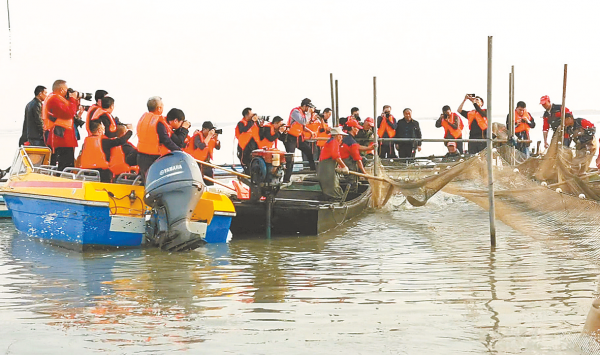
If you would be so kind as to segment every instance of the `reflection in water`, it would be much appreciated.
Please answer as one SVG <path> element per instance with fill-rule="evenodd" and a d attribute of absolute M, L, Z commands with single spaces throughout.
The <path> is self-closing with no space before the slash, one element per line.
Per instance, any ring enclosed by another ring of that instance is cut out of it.
<path fill-rule="evenodd" d="M 423 208 L 413 208 L 396 199 L 388 210 L 372 211 L 330 233 L 314 237 L 260 238 L 236 239 L 229 245 L 209 245 L 187 253 L 166 253 L 155 250 L 130 250 L 78 253 L 55 248 L 17 234 L 10 222 L 0 222 L 0 316 L 13 326 L 0 328 L 0 348 L 16 353 L 30 352 L 32 347 L 44 346 L 47 353 L 64 353 L 65 348 L 127 352 L 168 352 L 187 349 L 240 353 L 275 353 L 286 347 L 286 353 L 372 353 L 577 354 L 586 352 L 572 342 L 580 333 L 596 289 L 598 269 L 589 258 L 590 244 L 578 245 L 583 235 L 572 239 L 556 234 L 547 239 L 527 237 L 501 224 L 498 228 L 498 248 L 490 251 L 486 212 L 458 197 L 439 194 Z"/>

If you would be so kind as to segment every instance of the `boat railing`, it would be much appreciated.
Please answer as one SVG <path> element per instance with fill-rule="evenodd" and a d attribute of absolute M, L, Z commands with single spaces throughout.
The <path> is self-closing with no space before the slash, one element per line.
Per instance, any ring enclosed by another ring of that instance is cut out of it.
<path fill-rule="evenodd" d="M 72 167 L 67 167 L 61 173 L 60 177 L 67 177 L 72 176 L 72 179 L 76 180 L 91 181 L 100 181 L 100 176 L 99 171 L 91 169 L 84 169 Z"/>

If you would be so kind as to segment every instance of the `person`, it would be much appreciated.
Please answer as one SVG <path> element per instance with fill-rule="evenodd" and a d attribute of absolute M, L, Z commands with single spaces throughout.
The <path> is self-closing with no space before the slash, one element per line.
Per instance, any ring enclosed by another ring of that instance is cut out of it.
<path fill-rule="evenodd" d="M 525 102 L 519 101 L 516 106 L 514 117 L 514 126 L 515 138 L 522 140 L 530 140 L 530 136 L 529 131 L 536 126 L 534 119 L 531 114 L 527 111 Z M 515 148 L 521 152 L 527 157 L 529 157 L 530 153 L 529 149 L 530 143 L 522 142 L 517 142 Z M 506 123 L 507 129 L 511 124 L 510 119 L 510 115 L 507 115 Z"/>
<path fill-rule="evenodd" d="M 89 128 L 92 134 L 85 138 L 80 154 L 81 168 L 86 169 L 94 169 L 99 171 L 100 175 L 100 182 L 109 183 L 113 180 L 113 172 L 111 171 L 109 162 L 111 159 L 110 154 L 112 148 L 125 144 L 132 135 L 132 131 L 127 131 L 121 138 L 108 138 L 105 136 L 104 127 L 100 121 L 90 121 Z"/>
<path fill-rule="evenodd" d="M 121 173 L 139 173 L 139 168 L 137 165 L 137 148 L 127 140 L 123 144 L 115 146 L 111 149 L 107 158 L 109 162 L 109 168 L 113 174 L 114 177 L 118 177 Z M 123 125 L 117 125 L 116 133 L 118 138 L 121 138 L 131 131 L 128 130 L 127 126 Z"/>
<path fill-rule="evenodd" d="M 26 144 L 34 146 L 44 146 L 44 127 L 41 114 L 42 104 L 47 96 L 47 90 L 45 86 L 38 85 L 34 90 L 34 98 L 26 105 L 24 118 L 22 135 L 19 140 L 19 146 Z"/>
<path fill-rule="evenodd" d="M 46 140 L 47 145 L 53 150 L 54 155 L 54 159 L 58 165 L 57 169 L 60 171 L 67 167 L 74 167 L 75 161 L 74 152 L 74 148 L 78 146 L 75 130 L 76 130 L 74 119 L 78 112 L 79 104 L 79 93 L 76 91 L 68 91 L 68 87 L 65 80 L 56 80 L 53 84 L 51 94 L 47 96 L 42 106 L 42 119 L 44 123 L 44 130 L 48 132 Z"/>
<path fill-rule="evenodd" d="M 379 138 L 391 138 L 395 137 L 396 132 L 397 124 L 395 117 L 391 113 L 391 105 L 383 105 L 383 113 L 377 119 L 377 133 Z M 380 152 L 379 154 L 380 158 L 396 158 L 397 156 L 395 152 L 394 145 L 392 141 L 385 142 L 385 141 L 381 143 Z"/>
<path fill-rule="evenodd" d="M 364 151 L 366 147 L 362 147 L 355 141 L 356 134 L 364 128 L 353 118 L 349 118 L 346 122 L 343 129 L 348 135 L 343 136 L 340 148 L 340 156 L 350 171 L 360 172 L 366 175 L 366 173 L 360 152 L 362 150 Z M 356 184 L 358 181 L 358 177 L 354 175 L 347 177 L 347 181 L 352 184 Z"/>
<path fill-rule="evenodd" d="M 442 162 L 454 162 L 460 159 L 461 157 L 461 153 L 457 150 L 457 146 L 456 142 L 447 142 L 447 147 L 448 151 L 442 159 Z"/>
<path fill-rule="evenodd" d="M 325 108 L 321 117 L 320 115 L 320 125 L 318 128 L 316 135 L 317 140 L 316 144 L 317 148 L 314 157 L 315 160 L 319 160 L 321 151 L 330 137 L 330 128 L 328 122 L 329 119 L 332 115 L 332 110 L 329 108 Z"/>
<path fill-rule="evenodd" d="M 464 127 L 462 120 L 458 114 L 452 112 L 450 106 L 446 105 L 442 107 L 442 113 L 436 122 L 435 127 L 439 128 L 444 127 L 444 139 L 462 139 L 462 130 Z M 460 142 L 454 146 L 456 147 L 461 155 L 463 152 L 463 144 L 464 143 Z M 449 142 L 444 142 L 447 147 Z"/>
<path fill-rule="evenodd" d="M 265 122 L 259 129 L 259 134 L 260 140 L 257 148 L 265 148 L 269 149 L 276 148 L 276 144 L 277 140 L 285 130 L 283 119 L 279 116 L 275 116 L 271 122 Z"/>
<path fill-rule="evenodd" d="M 238 142 L 237 149 L 237 156 L 246 174 L 250 173 L 249 169 L 252 157 L 251 152 L 258 148 L 258 142 L 260 139 L 259 133 L 258 116 L 254 113 L 250 107 L 246 107 L 242 112 L 243 117 L 237 125 L 235 131 L 235 136 Z"/>
<path fill-rule="evenodd" d="M 166 121 L 170 128 L 173 132 L 171 139 L 177 146 L 183 149 L 186 145 L 186 140 L 188 139 L 188 135 L 189 129 L 191 125 L 189 121 L 186 121 L 184 112 L 180 109 L 176 108 L 172 108 L 166 115 Z"/>
<path fill-rule="evenodd" d="M 597 148 L 596 145 L 595 136 L 596 128 L 591 122 L 583 118 L 574 118 L 572 113 L 565 113 L 565 130 L 570 140 L 576 143 L 575 155 L 571 163 L 573 173 L 580 175 L 586 173 L 592 160 Z"/>
<path fill-rule="evenodd" d="M 403 111 L 403 118 L 397 122 L 397 126 L 395 134 L 395 138 L 417 138 L 420 140 L 408 141 L 401 141 L 396 144 L 396 148 L 398 151 L 398 158 L 414 158 L 417 150 L 421 152 L 421 141 L 422 135 L 419 124 L 416 120 L 412 119 L 412 110 L 406 107 Z"/>
<path fill-rule="evenodd" d="M 337 170 L 345 174 L 349 174 L 349 169 L 341 158 L 340 151 L 340 145 L 346 133 L 343 132 L 341 127 L 335 127 L 330 130 L 331 137 L 322 149 L 317 172 L 317 175 L 322 192 L 329 198 L 333 200 L 341 200 L 343 197 L 343 192 L 340 186 L 339 178 L 337 175 L 336 170 Z M 339 170 L 335 167 L 339 165 Z"/>
<path fill-rule="evenodd" d="M 311 148 L 304 139 L 303 132 L 308 132 L 313 138 L 316 137 L 316 132 L 311 131 L 306 125 L 307 123 L 306 113 L 308 113 L 310 108 L 315 108 L 310 99 L 306 98 L 301 101 L 300 106 L 292 109 L 289 116 L 288 123 L 288 130 L 286 139 L 284 143 L 287 153 L 295 153 L 296 148 L 304 153 L 308 159 L 310 170 L 317 170 Z M 283 181 L 285 183 L 290 182 L 294 164 L 293 156 L 291 159 L 286 159 L 286 168 Z"/>
<path fill-rule="evenodd" d="M 101 90 L 96 90 L 95 95 L 94 93 L 95 103 L 90 106 L 87 110 L 86 123 L 86 129 L 88 133 L 88 135 L 92 135 L 89 129 L 89 123 L 92 118 L 93 117 L 96 110 L 102 106 L 101 102 L 102 98 L 103 98 L 109 94 L 106 90 L 103 90 L 99 89 Z"/>
<path fill-rule="evenodd" d="M 547 141 L 548 132 L 551 127 L 554 133 L 561 124 L 561 115 L 562 105 L 552 104 L 550 99 L 548 95 L 546 95 L 541 97 L 540 101 L 540 105 L 544 107 L 545 111 L 543 115 L 543 129 L 544 147 L 547 148 L 549 147 L 549 143 Z M 563 142 L 564 146 L 567 147 L 569 146 L 571 142 L 567 133 L 565 131 Z M 565 108 L 565 113 L 573 113 L 567 108 Z"/>
<path fill-rule="evenodd" d="M 113 98 L 109 96 L 106 96 L 99 100 L 101 104 L 100 107 L 96 108 L 93 113 L 92 118 L 87 120 L 88 124 L 96 120 L 105 126 L 104 127 L 105 135 L 109 138 L 117 138 L 117 124 L 115 119 L 112 113 L 115 107 Z"/>
<path fill-rule="evenodd" d="M 203 122 L 201 131 L 196 130 L 188 142 L 185 151 L 194 157 L 196 160 L 210 163 L 213 158 L 214 149 L 220 150 L 221 144 L 218 138 L 218 134 L 216 132 L 216 128 L 210 120 Z M 213 168 L 207 165 L 197 162 L 202 173 L 203 177 L 208 177 L 212 179 L 214 176 Z M 209 187 L 215 184 L 211 181 L 204 179 L 205 184 Z"/>
<path fill-rule="evenodd" d="M 317 113 L 313 107 L 309 107 L 309 112 L 310 118 L 307 123 L 306 126 L 312 133 L 305 131 L 303 133 L 303 137 L 305 141 L 317 137 L 319 129 L 323 126 L 321 122 L 322 118 L 321 113 Z M 318 160 L 319 148 L 315 141 L 307 142 L 307 143 L 311 150 L 313 160 Z M 303 161 L 309 161 L 308 155 L 304 152 L 302 152 Z"/>
<path fill-rule="evenodd" d="M 487 114 L 487 110 L 482 108 L 484 101 L 482 98 L 473 94 L 467 94 L 459 106 L 457 110 L 463 117 L 467 118 L 470 132 L 469 135 L 469 139 L 483 139 L 487 138 L 487 129 L 488 125 Z M 487 147 L 487 142 L 468 142 L 468 153 L 472 154 L 476 154 Z M 470 111 L 463 110 L 464 103 L 468 100 L 471 101 L 475 109 Z"/>
<path fill-rule="evenodd" d="M 360 112 L 358 107 L 354 107 L 351 109 L 351 113 L 350 116 L 340 118 L 339 123 L 339 124 L 341 127 L 345 126 L 346 122 L 350 119 L 354 119 L 360 123 L 361 119 L 360 116 Z"/>
<path fill-rule="evenodd" d="M 170 115 L 172 124 L 167 123 L 167 121 L 163 115 L 164 105 L 161 97 L 153 96 L 148 99 L 147 104 L 148 112 L 144 113 L 137 124 L 138 148 L 137 163 L 142 180 L 145 181 L 146 175 L 149 168 L 152 163 L 161 156 L 176 150 L 181 150 L 182 145 L 176 144 L 173 140 L 173 127 L 180 128 L 176 125 L 182 126 L 181 116 L 179 116 L 174 124 L 175 118 L 174 114 Z M 178 141 L 184 142 L 186 137 L 179 137 Z M 183 132 L 179 130 L 179 135 Z M 190 123 L 187 123 L 188 128 Z"/>
<path fill-rule="evenodd" d="M 363 123 L 362 129 L 358 131 L 355 138 L 358 143 L 363 146 L 367 146 L 371 148 L 374 147 L 374 129 L 373 131 L 374 123 L 374 119 L 368 116 Z M 373 151 L 361 150 L 360 152 L 361 156 L 368 158 L 373 158 Z"/>

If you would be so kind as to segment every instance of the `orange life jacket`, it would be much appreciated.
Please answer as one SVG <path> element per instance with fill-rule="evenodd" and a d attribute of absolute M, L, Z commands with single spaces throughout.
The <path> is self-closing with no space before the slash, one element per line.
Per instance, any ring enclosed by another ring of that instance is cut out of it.
<path fill-rule="evenodd" d="M 488 123 L 487 117 L 483 117 L 475 110 L 471 110 L 473 111 L 469 111 L 467 116 L 468 120 L 469 127 L 470 129 L 473 121 L 474 120 L 476 120 L 478 124 L 482 131 L 486 130 L 488 126 L 487 121 Z"/>
<path fill-rule="evenodd" d="M 88 136 L 92 134 L 91 133 L 89 129 L 89 123 L 91 120 L 94 114 L 97 109 L 102 108 L 96 104 L 94 104 L 90 106 L 91 107 L 87 110 L 86 123 L 86 129 L 88 133 Z"/>
<path fill-rule="evenodd" d="M 89 129 L 89 123 L 94 120 L 98 120 L 103 114 L 105 114 L 109 117 L 110 125 L 107 129 L 111 132 L 116 132 L 116 124 L 114 119 L 112 115 L 100 107 L 98 107 L 93 113 L 93 117 L 92 115 L 91 119 L 86 120 L 86 128 L 88 132 L 88 135 L 91 135 L 91 131 Z"/>
<path fill-rule="evenodd" d="M 258 146 L 260 149 L 265 148 L 274 148 L 276 143 L 276 141 L 272 142 L 265 138 L 258 142 Z M 263 129 L 265 127 L 269 127 L 271 136 L 275 135 L 276 133 L 275 129 L 271 123 L 266 123 L 263 125 Z"/>
<path fill-rule="evenodd" d="M 191 137 L 188 141 L 185 149 L 183 150 L 196 159 L 202 161 L 208 162 L 213 156 L 213 150 L 216 145 L 215 139 L 211 139 L 208 143 L 205 142 L 205 138 L 202 132 L 198 132 Z M 195 137 L 199 137 L 199 138 L 202 143 L 206 143 L 206 147 L 203 149 L 197 149 L 194 144 Z"/>
<path fill-rule="evenodd" d="M 146 112 L 140 119 L 137 126 L 138 144 L 138 152 L 150 155 L 164 155 L 170 152 L 170 150 L 160 143 L 157 131 L 157 125 L 160 121 L 166 128 L 168 136 L 171 137 L 173 132 L 163 116 L 155 114 L 151 112 Z"/>
<path fill-rule="evenodd" d="M 238 141 L 238 146 L 239 144 L 243 151 L 252 138 L 258 143 L 260 141 L 259 130 L 259 126 L 255 121 L 253 125 L 249 130 L 241 134 L 236 124 L 235 136 Z M 246 126 L 250 123 L 243 119 L 239 122 L 241 122 Z"/>
<path fill-rule="evenodd" d="M 89 136 L 85 138 L 81 153 L 81 168 L 86 169 L 108 169 L 110 164 L 106 161 L 106 157 L 102 149 L 102 136 Z"/>
<path fill-rule="evenodd" d="M 73 117 L 66 119 L 57 117 L 55 121 L 50 120 L 49 116 L 51 116 L 48 110 L 47 103 L 51 100 L 59 100 L 66 105 L 70 105 L 70 102 L 64 97 L 53 92 L 47 96 L 42 105 L 42 118 L 44 130 L 51 130 L 54 126 L 58 126 L 62 127 L 66 129 L 73 129 Z"/>
<path fill-rule="evenodd" d="M 515 125 L 515 133 L 519 133 L 520 132 L 525 131 L 529 132 L 530 128 L 530 126 L 526 123 L 522 123 L 521 120 L 524 119 L 528 122 L 530 122 L 530 116 L 527 110 L 525 108 L 524 111 L 523 116 L 519 116 L 516 110 L 515 109 L 514 119 L 515 123 L 519 121 L 519 125 Z"/>
<path fill-rule="evenodd" d="M 384 133 L 387 133 L 389 139 L 395 136 L 395 130 L 389 125 L 388 125 L 386 117 L 385 117 L 383 113 L 382 116 L 381 114 L 382 120 L 377 132 L 379 137 L 383 138 Z M 393 115 L 390 115 L 390 118 L 393 122 L 395 119 Z"/>
<path fill-rule="evenodd" d="M 326 122 L 323 122 L 323 123 L 322 127 L 321 124 L 317 130 L 317 138 L 330 138 L 331 136 L 327 131 L 329 127 Z M 323 148 L 327 142 L 327 140 L 318 140 L 316 145 L 322 148 Z M 319 129 L 324 128 L 324 130 L 322 133 Z"/>
<path fill-rule="evenodd" d="M 462 130 L 464 127 L 464 125 L 461 118 L 455 113 L 451 113 L 450 117 L 449 118 L 450 123 L 446 120 L 442 120 L 441 126 L 446 130 L 444 131 L 450 133 L 453 138 L 457 139 L 461 137 L 462 137 Z M 456 129 L 451 126 L 451 124 L 453 124 L 458 121 L 458 128 Z"/>
<path fill-rule="evenodd" d="M 131 166 L 126 163 L 126 158 L 122 148 L 122 146 L 117 146 L 112 148 L 111 147 L 110 156 L 109 168 L 115 177 L 123 173 L 128 173 L 132 171 L 139 173 L 139 166 Z"/>
<path fill-rule="evenodd" d="M 321 126 L 320 120 L 319 122 L 318 120 L 307 124 L 306 127 L 312 131 L 314 132 L 318 132 L 318 131 Z M 304 130 L 303 135 L 305 139 L 311 139 L 312 137 L 310 133 L 305 131 Z"/>
<path fill-rule="evenodd" d="M 298 110 L 303 118 L 306 118 L 305 114 L 302 110 L 301 107 L 297 107 L 293 109 L 292 109 L 289 116 L 288 120 L 288 124 L 289 128 L 288 133 L 289 134 L 295 137 L 301 137 L 304 131 L 304 126 L 296 121 L 295 120 L 292 124 L 292 114 L 294 110 Z"/>

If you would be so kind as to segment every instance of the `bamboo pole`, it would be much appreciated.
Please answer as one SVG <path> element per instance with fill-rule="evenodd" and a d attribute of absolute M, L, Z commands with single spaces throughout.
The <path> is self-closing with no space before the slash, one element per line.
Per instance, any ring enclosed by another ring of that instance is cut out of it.
<path fill-rule="evenodd" d="M 9 0 L 7 0 L 7 9 L 8 23 L 9 41 L 9 59 L 13 58 L 12 57 L 12 43 L 11 32 L 10 15 L 9 4 Z"/>
<path fill-rule="evenodd" d="M 339 105 L 338 86 L 338 81 L 336 78 L 335 83 L 335 113 L 334 126 L 338 126 L 339 124 Z"/>
<path fill-rule="evenodd" d="M 225 184 L 220 182 L 217 180 L 207 176 L 203 176 L 203 180 L 204 179 L 211 182 L 215 184 L 217 184 L 224 187 L 229 189 L 233 191 L 237 191 L 235 189 Z"/>
<path fill-rule="evenodd" d="M 494 197 L 493 172 L 492 164 L 493 158 L 492 127 L 492 49 L 493 37 L 488 35 L 488 47 L 487 96 L 487 100 L 488 104 L 487 109 L 487 118 L 488 122 L 487 133 L 487 152 L 488 174 L 488 179 L 489 189 L 488 193 L 489 201 L 489 214 L 490 236 L 491 248 L 496 248 L 495 208 Z"/>
<path fill-rule="evenodd" d="M 250 179 L 251 177 L 245 174 L 240 173 L 236 171 L 224 168 L 210 163 L 195 159 L 195 161 L 199 163 L 216 169 L 220 169 L 221 170 L 226 171 L 232 174 L 243 178 Z"/>
<path fill-rule="evenodd" d="M 561 115 L 561 128 L 560 132 L 561 136 L 559 140 L 559 144 L 563 144 L 564 140 L 565 124 L 565 115 L 566 109 L 565 105 L 566 97 L 567 73 L 567 64 L 564 64 L 563 88 L 562 98 Z"/>
<path fill-rule="evenodd" d="M 376 82 L 376 78 L 374 75 L 373 80 L 373 103 L 374 113 L 373 117 L 374 121 L 374 128 L 373 126 L 374 134 L 374 145 L 375 149 L 374 154 L 374 175 L 379 176 L 379 145 L 378 138 L 377 115 L 377 97 Z"/>
<path fill-rule="evenodd" d="M 332 116 L 335 108 L 334 93 L 333 75 L 334 74 L 330 73 L 330 82 L 331 100 L 331 104 Z M 335 122 L 335 116 L 332 121 L 333 122 Z"/>
<path fill-rule="evenodd" d="M 361 177 L 368 179 L 380 181 L 385 182 L 392 184 L 393 184 L 393 181 L 391 179 L 383 177 L 375 176 L 367 174 L 360 173 L 353 171 L 349 171 L 349 174 Z"/>

